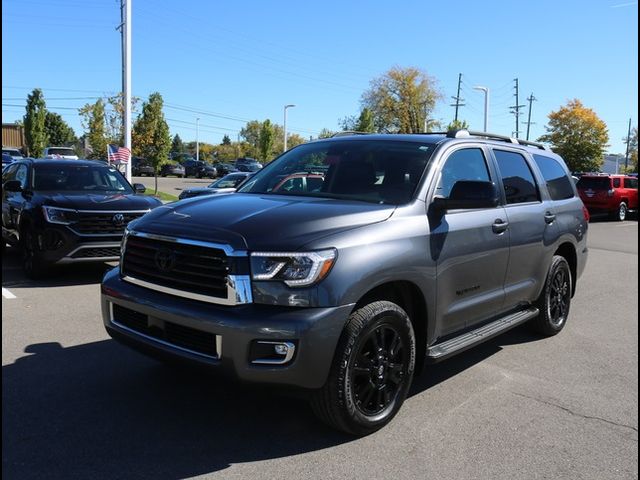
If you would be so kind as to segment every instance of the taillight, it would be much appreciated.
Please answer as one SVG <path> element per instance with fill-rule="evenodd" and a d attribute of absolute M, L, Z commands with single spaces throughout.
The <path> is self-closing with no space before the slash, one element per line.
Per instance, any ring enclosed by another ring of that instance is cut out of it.
<path fill-rule="evenodd" d="M 590 220 L 590 215 L 588 209 L 583 205 L 582 211 L 583 209 L 583 215 L 586 222 L 589 222 Z"/>

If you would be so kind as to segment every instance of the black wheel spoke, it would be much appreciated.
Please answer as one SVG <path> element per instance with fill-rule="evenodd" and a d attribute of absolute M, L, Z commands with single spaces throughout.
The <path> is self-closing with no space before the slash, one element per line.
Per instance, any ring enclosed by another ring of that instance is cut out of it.
<path fill-rule="evenodd" d="M 398 347 L 400 346 L 400 342 L 401 340 L 399 335 L 397 332 L 393 331 L 393 336 L 391 342 L 390 341 L 389 354 L 390 358 L 395 359 L 396 356 L 398 352 Z"/>

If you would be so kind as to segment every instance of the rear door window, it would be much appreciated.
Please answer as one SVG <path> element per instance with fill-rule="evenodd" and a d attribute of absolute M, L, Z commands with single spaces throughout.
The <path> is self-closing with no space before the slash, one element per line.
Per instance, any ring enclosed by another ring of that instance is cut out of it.
<path fill-rule="evenodd" d="M 624 181 L 624 187 L 626 188 L 630 188 L 637 189 L 638 187 L 638 180 L 633 178 L 625 178 Z"/>
<path fill-rule="evenodd" d="M 559 162 L 553 158 L 541 155 L 532 155 L 545 180 L 550 196 L 552 200 L 560 200 L 574 197 L 574 193 L 572 181 L 568 176 L 565 170 Z"/>
<path fill-rule="evenodd" d="M 512 204 L 534 202 L 540 201 L 537 185 L 530 168 L 524 156 L 518 153 L 495 149 L 494 154 L 498 164 L 498 168 L 503 182 L 507 204 Z"/>

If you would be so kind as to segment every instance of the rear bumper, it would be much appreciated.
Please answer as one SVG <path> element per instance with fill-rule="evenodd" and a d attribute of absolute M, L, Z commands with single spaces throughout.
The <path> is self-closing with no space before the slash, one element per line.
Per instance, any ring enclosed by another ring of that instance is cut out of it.
<path fill-rule="evenodd" d="M 247 382 L 269 384 L 275 384 L 313 389 L 321 387 L 326 381 L 337 343 L 353 305 L 327 308 L 297 308 L 250 304 L 230 307 L 220 306 L 173 296 L 128 283 L 120 278 L 119 269 L 115 268 L 104 276 L 101 291 L 101 302 L 103 319 L 106 330 L 113 338 L 144 353 L 175 358 L 198 364 Z M 289 342 L 295 345 L 295 355 L 287 364 L 277 365 L 253 364 L 250 360 L 250 347 L 258 341 L 267 342 Z M 178 345 L 160 332 L 167 332 L 168 325 L 202 334 L 206 341 L 215 343 L 210 345 L 214 354 L 206 355 Z M 149 325 L 158 329 L 159 335 L 146 335 L 145 331 L 128 328 L 114 316 L 114 308 L 120 310 L 124 308 L 137 313 Z"/>

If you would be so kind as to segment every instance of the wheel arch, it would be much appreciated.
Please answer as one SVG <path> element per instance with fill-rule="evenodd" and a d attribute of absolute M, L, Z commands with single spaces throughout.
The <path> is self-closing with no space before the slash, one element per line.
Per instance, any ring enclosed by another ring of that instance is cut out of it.
<path fill-rule="evenodd" d="M 554 255 L 558 255 L 564 257 L 568 264 L 571 272 L 572 280 L 572 298 L 574 295 L 576 290 L 577 276 L 577 255 L 575 246 L 569 242 L 563 242 L 557 249 L 554 253 Z"/>

